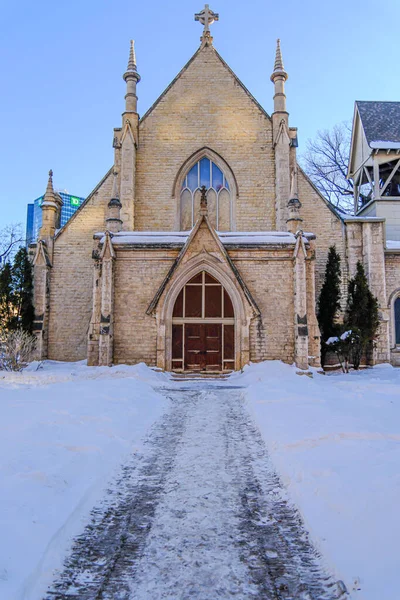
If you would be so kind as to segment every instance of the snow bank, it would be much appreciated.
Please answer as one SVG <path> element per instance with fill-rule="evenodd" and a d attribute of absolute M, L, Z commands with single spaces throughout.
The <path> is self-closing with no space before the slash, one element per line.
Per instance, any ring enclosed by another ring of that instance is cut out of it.
<path fill-rule="evenodd" d="M 360 600 L 394 599 L 400 596 L 398 590 L 400 520 L 398 515 L 400 492 L 400 370 L 384 365 L 347 375 L 335 374 L 325 376 L 314 373 L 314 378 L 296 376 L 296 368 L 277 362 L 267 362 L 248 366 L 242 374 L 233 374 L 230 379 L 248 387 L 246 392 L 249 405 L 258 424 L 276 467 L 293 500 L 300 509 L 312 537 L 338 579 L 344 579 L 353 598 Z"/>
<path fill-rule="evenodd" d="M 389 250 L 400 250 L 400 241 L 398 240 L 387 240 L 386 243 L 386 248 Z"/>
<path fill-rule="evenodd" d="M 72 538 L 81 531 L 91 509 L 101 498 L 107 485 L 127 455 L 140 450 L 144 434 L 162 412 L 166 403 L 164 398 L 153 389 L 166 382 L 168 376 L 153 371 L 144 365 L 108 367 L 88 367 L 83 363 L 57 363 L 47 360 L 39 371 L 34 363 L 24 373 L 0 373 L 0 528 L 0 598 L 6 600 L 36 600 L 41 597 L 52 575 L 53 569 L 59 567 Z"/>

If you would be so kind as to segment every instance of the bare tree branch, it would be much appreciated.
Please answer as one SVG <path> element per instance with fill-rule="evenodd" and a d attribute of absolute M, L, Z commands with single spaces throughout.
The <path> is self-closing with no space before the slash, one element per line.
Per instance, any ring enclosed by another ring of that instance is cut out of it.
<path fill-rule="evenodd" d="M 11 224 L 0 230 L 0 265 L 5 263 L 11 257 L 18 247 L 24 244 L 25 242 L 22 232 L 22 228 L 21 224 Z"/>
<path fill-rule="evenodd" d="M 346 179 L 351 139 L 351 125 L 347 121 L 334 126 L 332 130 L 323 130 L 318 132 L 315 140 L 308 140 L 305 152 L 300 161 L 305 171 L 314 184 L 332 205 L 347 212 L 353 212 L 353 182 Z"/>

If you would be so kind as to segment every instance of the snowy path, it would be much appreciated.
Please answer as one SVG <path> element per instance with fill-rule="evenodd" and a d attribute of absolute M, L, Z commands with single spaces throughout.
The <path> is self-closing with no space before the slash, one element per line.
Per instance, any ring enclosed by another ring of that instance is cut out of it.
<path fill-rule="evenodd" d="M 171 408 L 152 428 L 142 455 L 135 455 L 123 469 L 119 480 L 102 505 L 92 512 L 92 521 L 76 541 L 62 571 L 45 596 L 46 600 L 180 600 L 187 599 L 210 600 L 218 598 L 309 600 L 335 599 L 341 597 L 336 584 L 323 572 L 297 512 L 287 501 L 285 492 L 270 463 L 265 446 L 243 402 L 241 389 L 209 383 L 187 386 L 180 382 L 163 391 L 171 400 Z"/>

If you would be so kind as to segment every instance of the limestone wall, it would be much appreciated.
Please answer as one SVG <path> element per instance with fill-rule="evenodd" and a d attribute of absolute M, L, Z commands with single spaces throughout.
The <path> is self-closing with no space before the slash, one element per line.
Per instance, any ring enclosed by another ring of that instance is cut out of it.
<path fill-rule="evenodd" d="M 118 250 L 115 268 L 114 362 L 134 363 L 142 360 L 151 365 L 156 365 L 156 345 L 157 339 L 156 318 L 146 315 L 146 310 L 173 262 L 177 254 L 176 250 L 161 251 L 157 250 Z M 250 360 L 280 359 L 290 363 L 294 360 L 294 315 L 293 292 L 293 262 L 290 250 L 258 251 L 234 250 L 229 253 L 261 310 L 262 318 L 253 320 L 250 330 Z"/>
<path fill-rule="evenodd" d="M 112 182 L 112 176 L 108 175 L 97 190 L 91 195 L 81 209 L 77 211 L 64 229 L 55 240 L 53 266 L 50 272 L 50 304 L 49 327 L 49 344 L 48 355 L 50 359 L 69 361 L 81 360 L 87 358 L 87 336 L 92 309 L 93 267 L 92 253 L 93 243 L 93 233 L 104 230 L 105 208 L 111 196 Z"/>
<path fill-rule="evenodd" d="M 178 253 L 178 250 L 118 250 L 115 263 L 114 334 L 114 363 L 135 363 L 143 361 L 150 365 L 156 365 L 157 335 L 156 319 L 146 314 L 146 310 L 168 272 Z"/>
<path fill-rule="evenodd" d="M 298 177 L 299 196 L 302 206 L 300 213 L 303 220 L 302 227 L 304 231 L 311 232 L 316 234 L 316 263 L 315 267 L 316 289 L 316 298 L 318 299 L 320 291 L 324 278 L 327 259 L 330 246 L 335 245 L 337 252 L 341 255 L 342 281 L 342 297 L 344 298 L 347 293 L 347 274 L 344 227 L 341 221 L 327 205 L 318 193 L 309 182 L 302 171 L 299 170 Z"/>
<path fill-rule="evenodd" d="M 231 168 L 237 180 L 239 194 L 236 207 L 236 230 L 270 230 L 274 228 L 275 180 L 271 121 L 250 98 L 211 47 L 205 47 L 196 57 L 163 97 L 151 113 L 140 122 L 139 145 L 137 159 L 136 204 L 136 228 L 140 230 L 175 230 L 178 226 L 178 209 L 179 197 L 172 198 L 174 181 L 183 163 L 194 153 L 203 147 L 208 147 L 221 155 Z"/>
<path fill-rule="evenodd" d="M 251 324 L 250 333 L 250 360 L 255 362 L 270 359 L 276 359 L 291 363 L 294 359 L 294 300 L 292 247 L 290 250 L 278 250 L 274 251 L 260 250 L 231 250 L 229 253 L 234 263 L 247 285 L 261 312 L 261 319 L 254 319 Z"/>

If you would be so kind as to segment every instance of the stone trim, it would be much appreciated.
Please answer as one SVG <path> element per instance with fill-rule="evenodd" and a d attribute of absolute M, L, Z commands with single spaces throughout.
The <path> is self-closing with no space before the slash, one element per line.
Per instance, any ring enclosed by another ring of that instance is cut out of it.
<path fill-rule="evenodd" d="M 203 221 L 205 222 L 219 249 L 222 255 L 226 260 L 238 282 L 249 304 L 252 308 L 255 315 L 259 316 L 261 314 L 258 306 L 250 292 L 220 239 L 215 231 L 210 225 L 207 216 L 202 216 L 198 219 L 185 244 L 158 290 L 156 294 L 153 298 L 146 311 L 149 316 L 154 313 L 162 295 L 167 285 L 171 279 L 186 253 L 192 241 L 196 235 Z"/>
<path fill-rule="evenodd" d="M 244 298 L 237 281 L 226 272 L 222 263 L 212 255 L 205 253 L 201 253 L 188 261 L 174 280 L 170 284 L 156 311 L 157 329 L 157 366 L 168 371 L 172 370 L 172 315 L 175 302 L 183 286 L 193 277 L 203 270 L 207 272 L 221 283 L 231 298 L 234 309 L 235 318 L 235 370 L 240 370 L 250 359 L 250 336 L 249 332 L 250 322 L 254 316 Z"/>
<path fill-rule="evenodd" d="M 225 176 L 228 172 L 228 182 L 232 192 L 237 197 L 239 197 L 239 189 L 235 175 L 229 164 L 220 154 L 209 147 L 203 146 L 187 158 L 180 168 L 174 180 L 171 194 L 172 198 L 179 198 L 183 179 L 189 170 L 200 160 L 205 157 L 214 162 L 223 172 Z"/>

